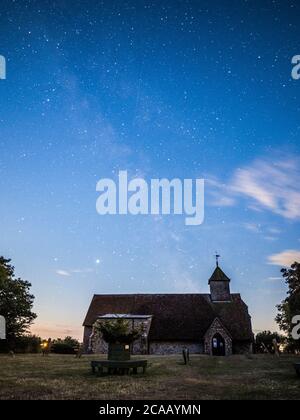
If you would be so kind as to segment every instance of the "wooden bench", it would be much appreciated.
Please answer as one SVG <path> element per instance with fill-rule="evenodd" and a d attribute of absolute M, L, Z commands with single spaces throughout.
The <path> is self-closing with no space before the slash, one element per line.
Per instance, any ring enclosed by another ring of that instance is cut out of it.
<path fill-rule="evenodd" d="M 295 363 L 297 364 L 294 364 L 295 369 L 298 376 L 300 377 L 300 363 Z"/>
<path fill-rule="evenodd" d="M 122 375 L 131 373 L 136 374 L 138 373 L 138 368 L 142 368 L 142 373 L 146 373 L 147 364 L 147 360 L 134 360 L 122 361 L 105 360 L 101 361 L 91 361 L 91 366 L 93 374 L 97 373 L 100 376 L 104 374 L 106 369 L 106 374 L 120 374 Z"/>

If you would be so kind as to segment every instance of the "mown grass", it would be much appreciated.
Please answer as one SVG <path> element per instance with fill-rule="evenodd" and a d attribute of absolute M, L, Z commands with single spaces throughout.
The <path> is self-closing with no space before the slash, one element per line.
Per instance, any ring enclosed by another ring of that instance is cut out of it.
<path fill-rule="evenodd" d="M 300 362 L 300 358 L 292 356 L 282 356 L 278 358 L 270 355 L 240 356 L 234 356 L 227 358 L 217 358 L 205 356 L 192 356 L 190 366 L 183 365 L 180 356 L 148 356 L 149 366 L 146 375 L 96 377 L 91 374 L 90 367 L 90 360 L 102 358 L 104 356 L 83 356 L 80 360 L 70 356 L 51 355 L 45 358 L 40 355 L 17 355 L 14 359 L 0 354 L 0 399 L 156 399 L 296 399 L 300 399 L 300 380 L 295 374 L 293 363 Z"/>

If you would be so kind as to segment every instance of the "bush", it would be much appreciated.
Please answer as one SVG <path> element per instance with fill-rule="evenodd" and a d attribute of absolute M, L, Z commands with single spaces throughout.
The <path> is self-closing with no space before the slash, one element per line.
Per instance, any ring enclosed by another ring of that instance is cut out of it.
<path fill-rule="evenodd" d="M 25 353 L 39 353 L 40 351 L 41 338 L 37 336 L 33 335 L 29 335 L 27 336 L 23 336 L 17 339 L 16 346 L 16 352 Z"/>
<path fill-rule="evenodd" d="M 25 336 L 15 337 L 13 341 L 12 340 L 8 346 L 8 341 L 4 340 L 0 340 L 0 353 L 4 352 L 5 353 L 11 350 L 16 353 L 40 353 L 41 338 L 37 336 L 33 335 L 23 335 Z"/>
<path fill-rule="evenodd" d="M 285 353 L 294 354 L 300 354 L 300 339 L 296 340 L 291 339 L 287 339 L 287 343 L 285 349 L 284 348 Z"/>
<path fill-rule="evenodd" d="M 268 352 L 273 354 L 275 351 L 274 347 L 273 340 L 276 340 L 277 344 L 282 344 L 285 340 L 285 338 L 276 332 L 267 331 L 263 331 L 263 332 L 257 334 L 255 342 L 256 348 L 256 352 L 259 353 L 264 353 L 268 351 Z"/>
<path fill-rule="evenodd" d="M 68 336 L 69 337 L 65 337 L 65 339 L 58 339 L 54 341 L 53 342 L 51 346 L 51 351 L 52 353 L 61 354 L 76 354 L 79 348 L 80 348 L 80 344 L 79 341 Z"/>
<path fill-rule="evenodd" d="M 62 342 L 56 342 L 52 344 L 51 351 L 52 353 L 61 354 L 75 354 L 75 352 L 74 347 L 73 347 L 66 343 Z"/>

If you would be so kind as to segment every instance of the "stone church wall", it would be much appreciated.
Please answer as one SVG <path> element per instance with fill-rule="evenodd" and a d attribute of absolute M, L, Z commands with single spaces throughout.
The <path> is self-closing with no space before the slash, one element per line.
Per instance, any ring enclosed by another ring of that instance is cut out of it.
<path fill-rule="evenodd" d="M 202 354 L 204 351 L 204 347 L 202 343 L 192 343 L 181 341 L 183 342 L 177 341 L 179 342 L 155 342 L 155 341 L 150 343 L 149 350 L 149 354 L 156 354 L 160 355 L 167 354 L 181 354 L 183 349 L 184 348 L 185 348 L 189 349 L 190 353 L 195 354 Z"/>
<path fill-rule="evenodd" d="M 85 353 L 86 352 L 88 352 L 89 348 L 89 338 L 92 333 L 92 327 L 84 327 L 83 344 Z"/>
<path fill-rule="evenodd" d="M 160 355 L 167 354 L 181 354 L 184 347 L 188 348 L 191 354 L 204 354 L 202 353 L 211 354 L 211 347 L 210 343 L 213 335 L 219 331 L 224 337 L 224 331 L 218 328 L 214 328 L 207 338 L 206 344 L 207 346 L 205 352 L 204 343 L 202 342 L 198 343 L 179 341 L 154 341 L 149 343 L 149 354 L 156 354 Z M 232 346 L 232 354 L 245 354 L 253 352 L 252 343 L 248 341 L 233 341 Z M 148 350 L 148 343 L 140 339 L 133 343 L 132 354 L 147 354 Z M 93 339 L 93 352 L 95 353 L 106 354 L 108 350 L 107 344 L 101 339 Z M 84 327 L 84 349 L 87 353 L 89 344 L 89 338 L 92 332 L 92 327 Z M 230 349 L 230 340 L 227 345 Z M 226 354 L 231 354 L 230 350 Z"/>

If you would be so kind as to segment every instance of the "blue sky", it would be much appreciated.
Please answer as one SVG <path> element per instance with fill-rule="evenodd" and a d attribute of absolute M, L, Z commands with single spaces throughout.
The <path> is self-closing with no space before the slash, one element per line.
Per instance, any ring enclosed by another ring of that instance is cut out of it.
<path fill-rule="evenodd" d="M 34 330 L 44 336 L 73 335 L 82 336 L 81 324 L 93 293 L 121 293 L 208 292 L 207 281 L 214 267 L 214 254 L 216 250 L 222 255 L 221 266 L 230 278 L 232 292 L 240 292 L 249 306 L 255 330 L 274 329 L 275 305 L 285 297 L 285 286 L 280 277 L 280 267 L 300 258 L 300 199 L 299 140 L 300 82 L 291 79 L 292 57 L 300 53 L 298 21 L 300 6 L 296 1 L 161 1 L 2 1 L 0 12 L 0 52 L 7 60 L 7 80 L 0 80 L 0 253 L 13 259 L 17 274 L 32 282 L 38 316 Z M 96 212 L 96 183 L 101 178 L 116 178 L 119 170 L 127 170 L 130 177 L 141 176 L 147 180 L 154 178 L 206 178 L 205 222 L 197 227 L 184 226 L 184 216 L 99 216 Z"/>

